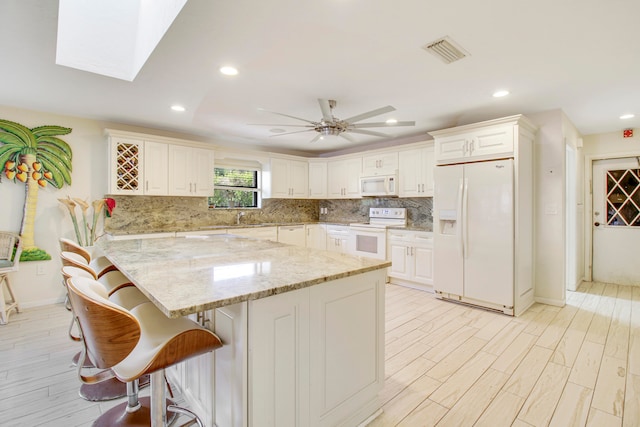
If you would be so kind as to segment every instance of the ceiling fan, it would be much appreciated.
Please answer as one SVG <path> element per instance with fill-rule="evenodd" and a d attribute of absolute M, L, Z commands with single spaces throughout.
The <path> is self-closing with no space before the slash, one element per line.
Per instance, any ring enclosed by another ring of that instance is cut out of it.
<path fill-rule="evenodd" d="M 356 123 L 363 120 L 395 110 L 395 108 L 390 105 L 373 110 L 345 119 L 339 119 L 333 116 L 333 110 L 337 104 L 336 100 L 318 99 L 319 106 L 322 113 L 322 118 L 318 121 L 309 120 L 281 113 L 260 109 L 264 111 L 308 123 L 299 125 L 283 124 L 256 124 L 264 126 L 304 127 L 310 129 L 281 133 L 271 136 L 279 136 L 298 133 L 314 131 L 318 133 L 310 142 L 316 142 L 326 136 L 332 135 L 341 137 L 355 143 L 355 141 L 348 133 L 352 133 L 383 137 L 388 137 L 392 136 L 381 132 L 367 130 L 362 128 L 381 127 L 412 126 L 416 125 L 414 121 L 396 121 L 361 123 Z"/>

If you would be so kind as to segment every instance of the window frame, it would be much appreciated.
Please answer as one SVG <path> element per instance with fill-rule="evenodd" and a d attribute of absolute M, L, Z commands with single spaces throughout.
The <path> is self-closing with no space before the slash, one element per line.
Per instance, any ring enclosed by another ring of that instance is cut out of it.
<path fill-rule="evenodd" d="M 262 167 L 258 164 L 253 165 L 229 163 L 222 163 L 214 164 L 214 183 L 213 196 L 208 199 L 208 209 L 260 209 L 262 202 Z M 237 170 L 250 171 L 255 173 L 256 187 L 241 187 L 227 186 L 216 184 L 215 179 L 215 169 Z M 212 202 L 217 190 L 241 191 L 255 194 L 255 206 L 215 206 Z"/>

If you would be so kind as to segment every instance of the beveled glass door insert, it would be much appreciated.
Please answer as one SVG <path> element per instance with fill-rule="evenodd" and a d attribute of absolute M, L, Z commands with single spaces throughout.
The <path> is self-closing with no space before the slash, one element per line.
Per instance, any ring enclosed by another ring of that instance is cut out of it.
<path fill-rule="evenodd" d="M 628 226 L 636 227 L 640 226 L 640 169 L 620 169 L 607 171 L 606 183 L 607 199 L 607 226 Z"/>

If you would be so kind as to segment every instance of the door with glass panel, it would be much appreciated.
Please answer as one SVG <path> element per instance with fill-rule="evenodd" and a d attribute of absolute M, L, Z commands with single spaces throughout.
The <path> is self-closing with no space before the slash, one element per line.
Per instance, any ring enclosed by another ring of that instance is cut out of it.
<path fill-rule="evenodd" d="M 592 220 L 593 238 L 593 281 L 621 284 L 640 284 L 640 268 L 638 264 L 638 245 L 640 241 L 640 159 L 636 157 L 599 160 L 593 162 L 593 216 Z"/>

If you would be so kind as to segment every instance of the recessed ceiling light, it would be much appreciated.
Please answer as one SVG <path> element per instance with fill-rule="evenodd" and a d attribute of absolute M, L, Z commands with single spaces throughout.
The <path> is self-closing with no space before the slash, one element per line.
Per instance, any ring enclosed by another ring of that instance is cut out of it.
<path fill-rule="evenodd" d="M 224 66 L 220 68 L 220 72 L 225 75 L 232 76 L 234 76 L 238 74 L 238 70 L 234 67 L 230 66 Z"/>
<path fill-rule="evenodd" d="M 509 93 L 509 91 L 505 90 L 499 90 L 493 93 L 493 97 L 497 97 L 496 98 L 507 96 Z"/>
<path fill-rule="evenodd" d="M 386 121 L 385 123 L 389 125 L 393 125 L 397 124 L 397 120 L 392 118 L 387 120 Z"/>
<path fill-rule="evenodd" d="M 186 111 L 186 108 L 180 105 L 172 105 L 171 108 L 174 111 L 178 112 L 182 112 Z"/>
<path fill-rule="evenodd" d="M 625 114 L 620 116 L 620 119 L 627 120 L 625 119 L 630 119 L 636 116 L 633 114 Z"/>

